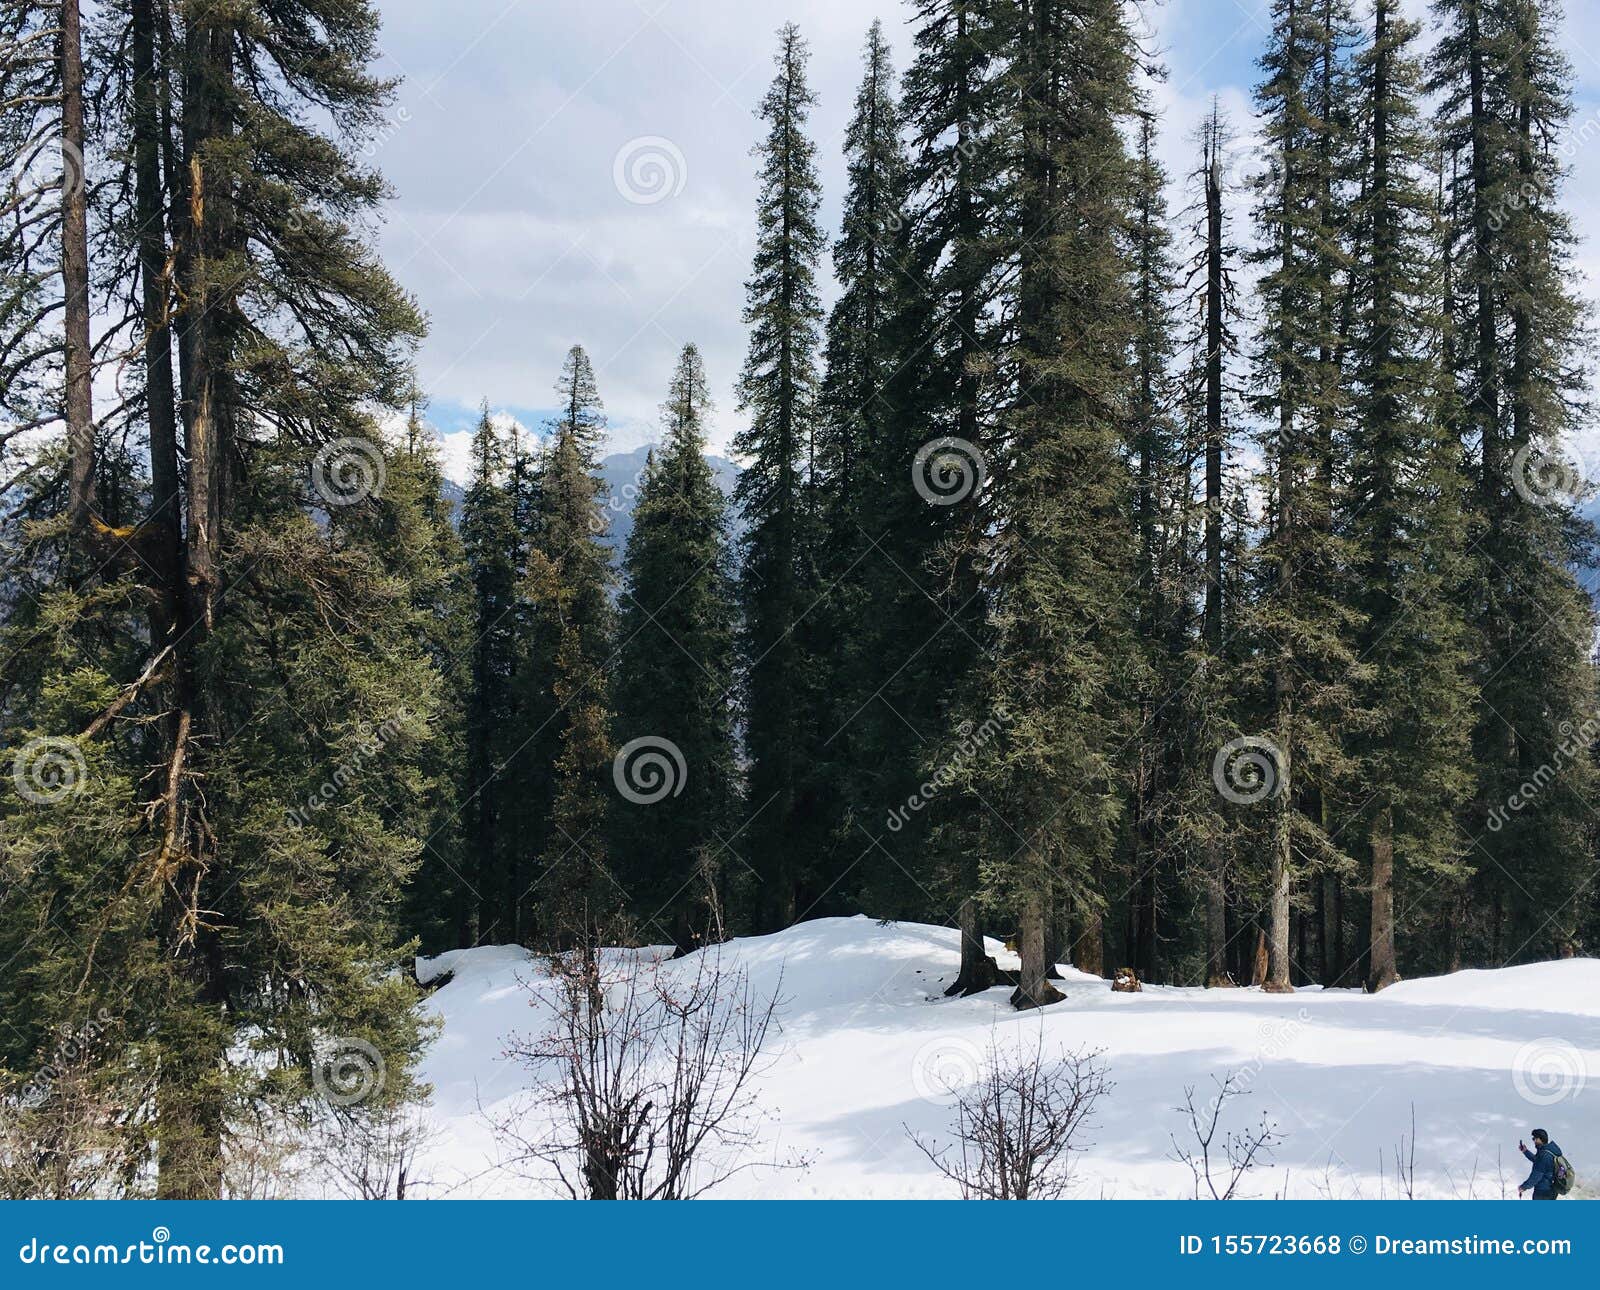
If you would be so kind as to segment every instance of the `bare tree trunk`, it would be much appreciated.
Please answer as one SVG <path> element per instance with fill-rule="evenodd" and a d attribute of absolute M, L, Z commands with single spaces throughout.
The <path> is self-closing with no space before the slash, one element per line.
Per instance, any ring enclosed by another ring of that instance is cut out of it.
<path fill-rule="evenodd" d="M 991 988 L 999 981 L 996 961 L 986 953 L 982 915 L 977 899 L 969 896 L 961 904 L 958 915 L 960 931 L 960 966 L 957 978 L 945 991 L 946 995 L 971 995 Z"/>
<path fill-rule="evenodd" d="M 1034 889 L 1024 898 L 1019 920 L 1019 951 L 1021 966 L 1018 982 L 1010 1000 L 1013 1007 L 1019 1010 L 1043 1006 L 1065 998 L 1048 980 L 1046 974 L 1046 900 L 1043 892 Z"/>
<path fill-rule="evenodd" d="M 1371 992 L 1377 992 L 1399 980 L 1396 963 L 1393 893 L 1394 852 L 1391 809 L 1386 805 L 1378 814 L 1373 823 L 1370 835 L 1372 857 L 1371 880 L 1371 943 L 1366 987 Z"/>
<path fill-rule="evenodd" d="M 1268 936 L 1268 966 L 1262 988 L 1269 992 L 1289 992 L 1293 989 L 1290 979 L 1290 884 L 1292 845 L 1292 807 L 1290 802 L 1289 757 L 1286 747 L 1280 743 L 1280 787 L 1272 842 Z"/>
<path fill-rule="evenodd" d="M 89 268 L 87 230 L 87 183 L 84 165 L 84 83 L 81 46 L 81 20 L 79 0 L 62 0 L 59 39 L 62 90 L 61 121 L 62 181 L 61 266 L 64 300 L 65 419 L 70 452 L 69 515 L 73 531 L 81 536 L 88 531 L 94 508 L 96 451 L 93 422 Z"/>
<path fill-rule="evenodd" d="M 1203 863 L 1206 883 L 1206 933 L 1207 953 L 1206 984 L 1208 988 L 1232 987 L 1235 982 L 1227 967 L 1227 921 L 1226 876 L 1220 853 L 1221 849 L 1214 840 L 1207 844 Z"/>

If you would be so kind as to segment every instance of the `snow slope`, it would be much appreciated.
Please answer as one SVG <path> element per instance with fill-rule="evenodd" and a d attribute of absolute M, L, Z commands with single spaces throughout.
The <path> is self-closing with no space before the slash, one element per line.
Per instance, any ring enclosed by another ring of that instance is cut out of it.
<path fill-rule="evenodd" d="M 737 940 L 722 950 L 759 992 L 784 998 L 776 1060 L 762 1077 L 763 1159 L 798 1151 L 811 1161 L 805 1170 L 757 1170 L 740 1174 L 717 1196 L 872 1198 L 947 1197 L 954 1192 L 911 1142 L 906 1131 L 945 1136 L 951 1118 L 948 1089 L 974 1077 L 993 1036 L 1002 1047 L 1044 1031 L 1046 1050 L 1101 1049 L 1115 1090 L 1100 1103 L 1078 1171 L 1077 1195 L 1130 1198 L 1192 1195 L 1190 1171 L 1173 1157 L 1173 1139 L 1187 1140 L 1187 1116 L 1177 1110 L 1189 1085 L 1206 1101 L 1215 1076 L 1236 1071 L 1248 1092 L 1229 1106 L 1224 1126 L 1246 1130 L 1266 1115 L 1285 1136 L 1269 1169 L 1252 1175 L 1248 1194 L 1377 1198 L 1396 1195 L 1395 1147 L 1415 1129 L 1415 1193 L 1441 1197 L 1510 1195 L 1527 1172 L 1515 1144 L 1534 1127 L 1547 1127 L 1583 1177 L 1600 1175 L 1600 960 L 1581 959 L 1404 982 L 1378 995 L 1307 988 L 1290 995 L 1148 986 L 1139 994 L 1113 994 L 1107 982 L 1064 969 L 1066 1001 L 1037 1013 L 1013 1013 L 1004 987 L 965 1000 L 942 997 L 956 969 L 958 939 L 952 929 L 906 924 L 886 926 L 860 917 L 811 921 L 772 936 Z M 489 946 L 418 961 L 420 979 L 446 981 L 422 1005 L 444 1023 L 421 1075 L 434 1086 L 426 1177 L 435 1196 L 544 1195 L 543 1188 L 502 1167 L 489 1120 L 525 1104 L 526 1071 L 502 1057 L 506 1036 L 536 1029 L 543 1013 L 528 1006 L 543 970 L 519 948 Z M 994 944 L 1003 967 L 1016 960 Z M 683 960 L 662 970 L 690 971 Z"/>

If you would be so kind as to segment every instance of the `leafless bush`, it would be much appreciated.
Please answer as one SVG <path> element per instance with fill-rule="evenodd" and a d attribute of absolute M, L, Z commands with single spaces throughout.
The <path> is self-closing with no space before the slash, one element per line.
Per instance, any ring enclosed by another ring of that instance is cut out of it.
<path fill-rule="evenodd" d="M 1054 1059 L 1046 1059 L 1042 1028 L 1031 1045 L 1020 1040 L 1014 1049 L 1002 1050 L 992 1035 L 977 1081 L 965 1089 L 952 1091 L 956 1098 L 951 1142 L 943 1145 L 906 1130 L 918 1148 L 944 1176 L 956 1183 L 964 1199 L 1053 1199 L 1064 1195 L 1071 1187 L 1075 1153 L 1090 1144 L 1078 1142 L 1098 1099 L 1113 1089 L 1099 1052 L 1062 1052 Z"/>
<path fill-rule="evenodd" d="M 142 1138 L 132 1127 L 143 1099 L 116 1060 L 103 1060 L 103 1031 L 87 1028 L 65 1033 L 49 1059 L 28 1079 L 0 1076 L 0 1199 L 70 1199 L 119 1197 L 138 1194 Z"/>
<path fill-rule="evenodd" d="M 1237 1072 L 1230 1072 L 1222 1080 L 1214 1080 L 1218 1090 L 1204 1107 L 1196 1105 L 1194 1086 L 1185 1088 L 1185 1105 L 1178 1110 L 1186 1112 L 1195 1143 L 1193 1147 L 1182 1145 L 1174 1138 L 1174 1158 L 1187 1165 L 1193 1175 L 1195 1199 L 1200 1199 L 1205 1194 L 1216 1200 L 1240 1199 L 1239 1187 L 1253 1168 L 1270 1160 L 1272 1147 L 1283 1140 L 1276 1126 L 1264 1113 L 1258 1126 L 1248 1132 L 1225 1130 L 1221 1123 L 1228 1103 L 1243 1093 Z"/>
<path fill-rule="evenodd" d="M 434 1137 L 416 1103 L 406 1102 L 343 1111 L 323 1123 L 315 1153 L 322 1177 L 331 1181 L 338 1196 L 364 1200 L 405 1200 L 430 1182 L 418 1173 L 420 1158 Z"/>
<path fill-rule="evenodd" d="M 759 1136 L 759 1102 L 750 1082 L 764 1068 L 766 1044 L 776 1024 L 779 997 L 756 998 L 743 971 L 725 968 L 718 947 L 673 962 L 609 967 L 593 951 L 577 950 L 550 959 L 553 992 L 534 991 L 534 1003 L 548 1014 L 551 1026 L 536 1038 L 514 1038 L 506 1054 L 535 1074 L 533 1117 L 516 1110 L 492 1123 L 512 1166 L 541 1163 L 553 1169 L 562 1189 L 576 1199 L 693 1199 L 757 1163 L 797 1165 L 803 1161 L 757 1162 L 748 1157 Z"/>

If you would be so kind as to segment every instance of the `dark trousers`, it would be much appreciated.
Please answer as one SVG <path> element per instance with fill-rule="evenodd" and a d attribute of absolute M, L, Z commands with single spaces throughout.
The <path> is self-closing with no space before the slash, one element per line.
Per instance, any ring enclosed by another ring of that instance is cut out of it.
<path fill-rule="evenodd" d="M 1556 1193 L 1552 1191 L 1542 1191 L 1537 1189 L 1532 1192 L 1532 1199 L 1537 1200 L 1555 1200 L 1559 1198 Z"/>

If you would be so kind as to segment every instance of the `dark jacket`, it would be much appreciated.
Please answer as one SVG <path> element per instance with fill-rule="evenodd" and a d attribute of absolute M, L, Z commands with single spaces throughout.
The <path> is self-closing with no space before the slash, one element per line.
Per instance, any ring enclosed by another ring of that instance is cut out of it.
<path fill-rule="evenodd" d="M 1523 1153 L 1532 1163 L 1531 1173 L 1522 1185 L 1523 1189 L 1532 1188 L 1534 1199 L 1554 1199 L 1557 1195 L 1554 1189 L 1554 1179 L 1555 1159 L 1562 1154 L 1559 1145 L 1551 1141 L 1535 1150 L 1524 1148 Z"/>

